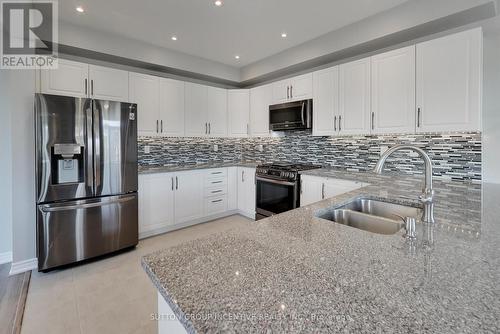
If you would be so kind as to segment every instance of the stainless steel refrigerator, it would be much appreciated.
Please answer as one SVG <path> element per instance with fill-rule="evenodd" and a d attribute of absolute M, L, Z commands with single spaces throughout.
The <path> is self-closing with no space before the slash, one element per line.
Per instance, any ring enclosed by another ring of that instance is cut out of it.
<path fill-rule="evenodd" d="M 138 243 L 137 114 L 137 104 L 42 94 L 35 94 L 36 170 L 37 242 L 38 268 L 40 272 L 134 246 Z"/>

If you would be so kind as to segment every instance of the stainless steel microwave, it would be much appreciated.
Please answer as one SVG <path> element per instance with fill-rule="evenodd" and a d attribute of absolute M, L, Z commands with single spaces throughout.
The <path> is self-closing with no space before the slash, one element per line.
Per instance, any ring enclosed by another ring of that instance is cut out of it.
<path fill-rule="evenodd" d="M 269 110 L 270 130 L 275 131 L 312 129 L 312 99 L 307 100 L 304 100 L 280 104 L 270 106 Z"/>

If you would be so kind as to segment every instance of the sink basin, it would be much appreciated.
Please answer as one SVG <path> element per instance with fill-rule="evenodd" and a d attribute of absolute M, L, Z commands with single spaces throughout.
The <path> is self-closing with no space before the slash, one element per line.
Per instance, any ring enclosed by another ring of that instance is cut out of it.
<path fill-rule="evenodd" d="M 403 226 L 403 221 L 397 216 L 408 217 L 413 217 L 417 219 L 421 216 L 422 212 L 420 208 L 371 199 L 365 198 L 357 198 L 352 201 L 344 205 L 331 210 L 324 211 L 316 215 L 320 218 L 329 220 L 338 223 L 374 233 L 383 234 L 396 234 Z"/>

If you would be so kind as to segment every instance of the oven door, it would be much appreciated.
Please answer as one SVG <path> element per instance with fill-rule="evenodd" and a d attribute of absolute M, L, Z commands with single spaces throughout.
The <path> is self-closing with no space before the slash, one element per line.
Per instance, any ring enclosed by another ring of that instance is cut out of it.
<path fill-rule="evenodd" d="M 298 204 L 297 189 L 298 182 L 290 182 L 271 179 L 260 177 L 256 177 L 256 214 L 268 217 L 269 216 L 291 210 L 296 208 Z"/>

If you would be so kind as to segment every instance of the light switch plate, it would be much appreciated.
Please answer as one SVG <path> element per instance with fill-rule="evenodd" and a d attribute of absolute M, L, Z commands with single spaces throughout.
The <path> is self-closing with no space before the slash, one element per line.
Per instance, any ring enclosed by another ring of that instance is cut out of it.
<path fill-rule="evenodd" d="M 260 144 L 258 146 L 257 144 L 257 149 L 259 152 L 263 152 L 263 146 L 264 145 Z"/>
<path fill-rule="evenodd" d="M 145 154 L 149 154 L 150 152 L 150 147 L 151 146 L 148 145 L 144 146 L 144 152 Z"/>
<path fill-rule="evenodd" d="M 219 149 L 219 148 L 217 144 L 215 144 L 213 145 L 213 149 L 216 153 Z"/>

